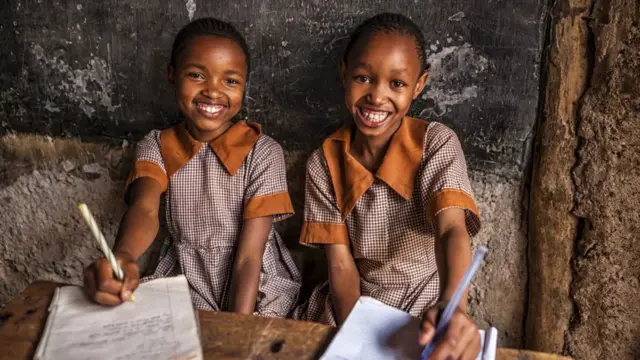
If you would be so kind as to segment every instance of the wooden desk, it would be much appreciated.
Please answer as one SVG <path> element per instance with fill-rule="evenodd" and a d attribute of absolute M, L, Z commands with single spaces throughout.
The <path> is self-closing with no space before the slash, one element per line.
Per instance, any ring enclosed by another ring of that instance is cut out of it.
<path fill-rule="evenodd" d="M 235 314 L 200 311 L 199 318 L 201 327 L 203 350 L 206 359 L 293 359 L 297 360 L 317 359 L 327 347 L 336 331 L 334 328 L 319 324 L 280 319 L 269 319 Z M 61 285 L 52 282 L 38 281 L 31 285 L 0 312 L 0 359 L 32 359 L 47 317 L 47 310 L 55 288 Z M 552 355 L 508 349 L 498 349 L 497 360 L 561 360 L 569 358 Z"/>

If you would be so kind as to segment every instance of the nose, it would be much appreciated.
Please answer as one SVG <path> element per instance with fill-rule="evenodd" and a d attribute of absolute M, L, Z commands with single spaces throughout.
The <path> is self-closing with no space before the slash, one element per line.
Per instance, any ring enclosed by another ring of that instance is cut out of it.
<path fill-rule="evenodd" d="M 387 99 L 387 96 L 386 91 L 383 87 L 382 84 L 378 84 L 372 87 L 371 87 L 370 91 L 367 96 L 367 101 L 374 105 L 380 105 L 386 103 Z"/>
<path fill-rule="evenodd" d="M 202 94 L 210 98 L 215 98 L 220 96 L 221 94 L 219 83 L 216 79 L 209 79 L 205 84 L 204 88 L 202 90 Z"/>

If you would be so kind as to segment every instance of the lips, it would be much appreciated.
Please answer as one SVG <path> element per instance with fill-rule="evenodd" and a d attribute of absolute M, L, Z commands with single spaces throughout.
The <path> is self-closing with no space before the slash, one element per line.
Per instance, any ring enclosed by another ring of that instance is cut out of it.
<path fill-rule="evenodd" d="M 362 123 L 366 126 L 371 127 L 378 127 L 384 124 L 384 123 L 390 116 L 391 112 L 386 111 L 382 110 L 375 110 L 361 107 L 357 107 L 357 114 Z"/>
<path fill-rule="evenodd" d="M 201 102 L 196 102 L 196 107 L 199 112 L 203 115 L 210 118 L 215 118 L 222 114 L 226 110 L 227 106 L 220 104 L 209 103 Z"/>

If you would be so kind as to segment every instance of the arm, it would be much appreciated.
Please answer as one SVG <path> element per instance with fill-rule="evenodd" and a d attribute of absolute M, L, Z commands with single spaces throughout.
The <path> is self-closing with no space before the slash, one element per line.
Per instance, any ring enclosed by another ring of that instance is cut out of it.
<path fill-rule="evenodd" d="M 446 302 L 450 299 L 463 276 L 471 261 L 471 249 L 470 242 L 465 223 L 465 215 L 464 210 L 456 208 L 452 208 L 441 211 L 434 219 L 435 230 L 435 250 L 436 260 L 440 281 L 440 302 Z M 459 305 L 462 310 L 466 312 L 467 308 L 467 300 L 468 288 Z"/>
<path fill-rule="evenodd" d="M 327 258 L 331 296 L 336 316 L 337 325 L 341 325 L 345 320 L 360 296 L 360 279 L 358 270 L 348 245 L 336 244 L 325 246 Z"/>
<path fill-rule="evenodd" d="M 105 305 L 116 305 L 128 300 L 133 290 L 137 288 L 139 280 L 139 274 L 136 261 L 152 243 L 157 233 L 159 225 L 158 216 L 160 198 L 162 191 L 160 183 L 149 177 L 143 177 L 134 181 L 131 187 L 131 204 L 123 216 L 117 237 L 114 254 L 124 273 L 124 281 L 120 282 L 113 275 L 113 270 L 108 260 L 104 258 L 98 260 L 84 270 L 84 289 L 88 296 L 98 303 Z"/>
<path fill-rule="evenodd" d="M 471 261 L 471 255 L 470 242 L 465 223 L 465 215 L 464 210 L 456 208 L 449 208 L 438 213 L 434 220 L 436 238 L 435 243 L 436 260 L 440 279 L 440 302 L 444 304 L 450 299 Z M 440 340 L 431 355 L 430 359 L 446 359 L 451 358 L 467 360 L 475 359 L 481 348 L 480 339 L 476 323 L 467 315 L 467 290 L 449 324 L 444 335 Z M 422 331 L 418 342 L 423 346 L 430 342 L 435 334 L 438 313 L 440 309 L 436 307 L 429 310 L 422 322 Z"/>
<path fill-rule="evenodd" d="M 161 185 L 155 180 L 149 177 L 142 177 L 135 180 L 131 186 L 131 199 L 129 207 L 123 216 L 119 230 L 115 240 L 114 254 L 119 257 L 132 261 L 137 261 L 143 253 L 147 250 L 154 240 L 157 234 L 159 227 L 159 215 L 160 199 L 162 192 Z"/>
<path fill-rule="evenodd" d="M 262 261 L 266 243 L 271 227 L 273 219 L 272 215 L 263 217 L 254 218 L 244 221 L 241 232 L 238 247 L 233 266 L 231 279 L 230 292 L 230 311 L 245 314 L 253 314 L 255 309 L 258 290 L 260 273 L 262 266 Z"/>

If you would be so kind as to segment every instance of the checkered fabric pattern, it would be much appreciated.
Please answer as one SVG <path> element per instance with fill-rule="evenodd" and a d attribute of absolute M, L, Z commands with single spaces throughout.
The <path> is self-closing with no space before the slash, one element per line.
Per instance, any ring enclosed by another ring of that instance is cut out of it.
<path fill-rule="evenodd" d="M 472 193 L 467 174 L 467 168 L 462 150 L 457 137 L 454 132 L 442 124 L 432 121 L 428 126 L 423 143 L 423 154 L 416 178 L 412 198 L 407 201 L 384 182 L 377 178 L 357 202 L 353 210 L 343 220 L 337 205 L 328 165 L 322 149 L 315 150 L 308 162 L 305 195 L 304 222 L 342 223 L 346 225 L 351 248 L 360 276 L 361 295 L 375 298 L 389 305 L 408 312 L 417 317 L 422 316 L 438 299 L 439 285 L 434 246 L 434 230 L 427 218 L 427 204 L 439 191 L 453 189 L 461 191 L 472 199 Z M 329 285 L 327 281 L 315 289 L 309 301 L 295 310 L 294 317 L 303 320 L 316 321 L 336 326 L 335 316 L 331 299 Z M 465 208 L 467 230 L 472 237 L 480 230 L 480 219 L 471 211 Z"/>
<path fill-rule="evenodd" d="M 229 288 L 235 249 L 242 227 L 244 206 L 249 199 L 261 196 L 287 192 L 286 174 L 283 150 L 278 143 L 266 135 L 261 135 L 234 177 L 230 175 L 212 149 L 206 144 L 170 178 L 165 196 L 166 200 L 166 218 L 170 236 L 167 240 L 171 245 L 160 261 L 153 275 L 146 277 L 142 281 L 184 274 L 188 280 L 194 305 L 201 310 L 227 310 L 229 301 Z M 290 313 L 297 300 L 301 279 L 293 260 L 279 235 L 272 226 L 264 252 L 256 309 L 257 316 L 284 317 Z M 136 161 L 152 161 L 166 172 L 161 151 L 160 131 L 155 130 L 137 144 Z M 290 217 L 291 213 L 273 214 L 275 221 Z"/>

